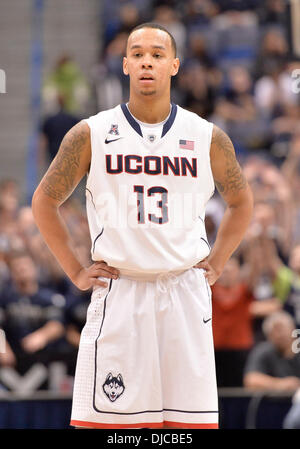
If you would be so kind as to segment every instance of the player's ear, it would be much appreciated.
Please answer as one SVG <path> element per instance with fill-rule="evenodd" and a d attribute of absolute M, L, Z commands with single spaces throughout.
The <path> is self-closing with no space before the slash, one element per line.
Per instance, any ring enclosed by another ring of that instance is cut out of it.
<path fill-rule="evenodd" d="M 123 57 L 123 72 L 126 76 L 127 75 L 129 74 L 127 64 L 127 57 Z"/>
<path fill-rule="evenodd" d="M 174 58 L 171 74 L 171 76 L 173 76 L 177 75 L 177 74 L 179 70 L 180 64 L 179 58 Z"/>

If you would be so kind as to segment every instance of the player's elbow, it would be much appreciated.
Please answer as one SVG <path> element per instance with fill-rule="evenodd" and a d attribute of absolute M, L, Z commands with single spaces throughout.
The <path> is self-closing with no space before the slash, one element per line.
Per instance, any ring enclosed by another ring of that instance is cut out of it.
<path fill-rule="evenodd" d="M 32 198 L 31 204 L 33 215 L 36 216 L 37 212 L 40 208 L 44 201 L 43 200 L 43 196 L 41 191 L 39 187 L 35 190 L 35 191 Z"/>
<path fill-rule="evenodd" d="M 59 206 L 53 200 L 44 193 L 41 187 L 42 186 L 38 186 L 34 193 L 32 198 L 31 205 L 33 216 L 36 222 L 37 221 L 38 221 L 40 214 L 47 209 L 55 209 Z"/>
<path fill-rule="evenodd" d="M 249 186 L 242 190 L 244 191 L 240 191 L 237 195 L 233 196 L 227 201 L 227 205 L 232 211 L 236 211 L 236 213 L 240 216 L 244 218 L 245 220 L 250 221 L 252 217 L 254 204 L 253 195 L 251 190 Z"/>

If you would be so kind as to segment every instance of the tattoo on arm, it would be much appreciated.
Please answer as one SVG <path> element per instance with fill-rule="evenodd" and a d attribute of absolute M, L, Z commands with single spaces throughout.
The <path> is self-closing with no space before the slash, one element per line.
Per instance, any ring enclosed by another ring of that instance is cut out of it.
<path fill-rule="evenodd" d="M 50 166 L 41 183 L 41 186 L 44 193 L 55 200 L 62 201 L 72 192 L 76 185 L 76 177 L 79 167 L 81 155 L 87 143 L 88 136 L 86 131 L 79 122 L 66 134 L 62 142 L 58 153 Z"/>
<path fill-rule="evenodd" d="M 240 166 L 236 159 L 234 149 L 231 141 L 227 134 L 219 128 L 215 126 L 213 132 L 212 140 L 212 144 L 216 147 L 218 151 L 223 153 L 223 157 L 225 157 L 225 176 L 222 181 L 215 179 L 216 186 L 220 193 L 224 194 L 229 193 L 236 193 L 241 190 L 246 188 L 247 183 Z"/>

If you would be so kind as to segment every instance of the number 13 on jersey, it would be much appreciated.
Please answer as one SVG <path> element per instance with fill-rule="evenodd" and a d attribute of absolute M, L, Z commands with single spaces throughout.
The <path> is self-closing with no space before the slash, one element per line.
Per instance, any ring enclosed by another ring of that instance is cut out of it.
<path fill-rule="evenodd" d="M 137 220 L 139 224 L 144 224 L 146 219 L 145 204 L 145 196 L 149 197 L 148 198 L 156 196 L 157 198 L 156 206 L 158 210 L 149 212 L 147 217 L 149 221 L 158 224 L 163 224 L 168 222 L 168 191 L 166 188 L 159 186 L 154 186 L 150 188 L 145 192 L 144 186 L 137 185 L 139 186 L 134 186 L 134 192 L 137 193 Z"/>

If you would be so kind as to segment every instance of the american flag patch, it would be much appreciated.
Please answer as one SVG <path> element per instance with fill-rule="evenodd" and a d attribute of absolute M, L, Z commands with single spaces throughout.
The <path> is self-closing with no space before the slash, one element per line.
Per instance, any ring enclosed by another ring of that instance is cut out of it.
<path fill-rule="evenodd" d="M 182 149 L 190 150 L 194 150 L 194 141 L 186 140 L 179 140 L 179 148 Z"/>

